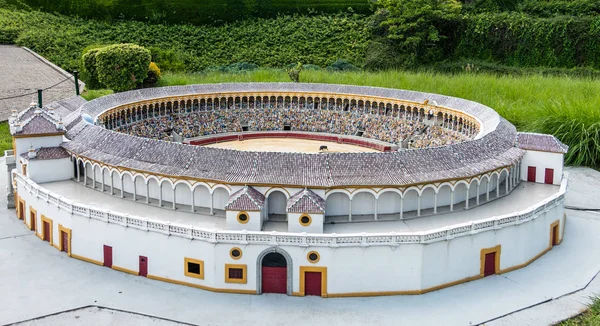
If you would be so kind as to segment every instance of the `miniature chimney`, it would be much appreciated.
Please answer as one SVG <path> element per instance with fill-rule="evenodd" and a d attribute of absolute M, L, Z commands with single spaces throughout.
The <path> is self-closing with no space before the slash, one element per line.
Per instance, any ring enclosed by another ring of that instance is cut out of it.
<path fill-rule="evenodd" d="M 29 147 L 28 155 L 29 159 L 34 159 L 36 156 L 36 152 L 32 145 L 30 143 L 30 149 Z"/>

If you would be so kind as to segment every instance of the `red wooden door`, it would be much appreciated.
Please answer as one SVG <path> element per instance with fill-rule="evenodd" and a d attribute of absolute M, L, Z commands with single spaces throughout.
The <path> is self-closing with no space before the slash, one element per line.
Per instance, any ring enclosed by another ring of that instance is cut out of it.
<path fill-rule="evenodd" d="M 536 167 L 529 166 L 528 169 L 528 174 L 527 181 L 530 182 L 536 182 Z"/>
<path fill-rule="evenodd" d="M 555 183 L 553 181 L 554 173 L 554 169 L 546 168 L 545 171 L 545 183 L 547 184 L 551 184 Z"/>
<path fill-rule="evenodd" d="M 320 296 L 322 295 L 321 288 L 321 276 L 322 278 L 321 272 L 305 272 L 305 295 L 311 295 Z"/>
<path fill-rule="evenodd" d="M 43 240 L 46 241 L 50 242 L 50 225 L 49 223 L 44 221 L 43 224 Z"/>
<path fill-rule="evenodd" d="M 558 225 L 554 225 L 556 226 L 553 226 L 552 235 L 552 244 L 553 246 L 558 244 L 558 234 L 559 232 Z"/>
<path fill-rule="evenodd" d="M 112 257 L 113 259 L 112 251 L 112 247 L 110 246 L 104 245 L 103 248 L 104 258 L 104 262 L 103 266 L 110 267 L 112 267 Z"/>
<path fill-rule="evenodd" d="M 36 215 L 35 213 L 31 213 L 30 216 L 30 230 L 32 231 L 36 231 Z"/>
<path fill-rule="evenodd" d="M 62 244 L 61 251 L 69 253 L 68 252 L 68 244 L 69 238 L 68 240 L 68 235 L 66 232 L 62 231 L 61 230 Z"/>
<path fill-rule="evenodd" d="M 262 266 L 262 293 L 276 293 L 287 294 L 287 267 L 268 267 Z"/>
<path fill-rule="evenodd" d="M 139 276 L 147 277 L 148 265 L 148 258 L 144 256 L 139 256 Z"/>
<path fill-rule="evenodd" d="M 24 204 L 20 202 L 19 205 L 19 211 L 18 218 L 20 219 L 24 219 L 25 213 L 25 209 Z"/>
<path fill-rule="evenodd" d="M 495 274 L 495 264 L 496 254 L 494 251 L 493 253 L 489 253 L 485 255 L 484 270 L 484 276 L 487 276 Z"/>

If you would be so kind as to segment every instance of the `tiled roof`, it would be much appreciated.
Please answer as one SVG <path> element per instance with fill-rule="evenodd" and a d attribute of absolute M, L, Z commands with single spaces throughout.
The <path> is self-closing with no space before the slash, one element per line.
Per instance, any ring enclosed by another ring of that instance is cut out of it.
<path fill-rule="evenodd" d="M 293 195 L 293 196 L 288 199 L 287 204 L 286 211 L 290 213 L 325 213 L 325 200 L 321 197 L 309 189 L 305 189 Z"/>
<path fill-rule="evenodd" d="M 552 135 L 532 133 L 518 133 L 518 147 L 522 149 L 529 150 L 550 152 L 566 154 L 568 150 L 568 146 L 559 141 L 557 138 Z"/>
<path fill-rule="evenodd" d="M 239 190 L 230 196 L 228 203 L 225 207 L 226 210 L 241 211 L 259 211 L 263 208 L 265 199 L 264 195 L 252 187 L 250 186 L 246 186 Z"/>
<path fill-rule="evenodd" d="M 35 114 L 28 120 L 22 122 L 21 129 L 20 131 L 15 131 L 13 134 L 17 136 L 26 135 L 49 134 L 53 133 L 64 132 L 64 130 L 59 130 L 56 123 L 52 121 L 46 114 L 42 113 L 43 114 Z"/>
<path fill-rule="evenodd" d="M 49 160 L 67 158 L 71 155 L 66 150 L 61 147 L 47 147 L 45 148 L 43 147 L 36 150 L 36 156 L 33 158 L 29 158 L 28 152 L 21 154 L 21 158 L 22 157 L 29 160 Z"/>
<path fill-rule="evenodd" d="M 111 95 L 85 103 L 80 110 L 69 115 L 70 121 L 67 136 L 71 141 L 61 145 L 70 152 L 117 167 L 151 172 L 176 177 L 190 177 L 212 182 L 255 185 L 289 185 L 306 187 L 385 186 L 400 186 L 444 180 L 466 178 L 513 164 L 523 156 L 525 151 L 516 146 L 517 134 L 515 127 L 486 106 L 470 101 L 434 94 L 379 88 L 335 85 L 278 83 L 272 84 L 255 84 L 235 84 L 199 85 L 145 89 Z M 262 92 L 275 91 L 306 91 L 371 95 L 422 102 L 426 99 L 437 101 L 437 105 L 459 109 L 475 116 L 484 125 L 484 131 L 478 139 L 435 148 L 403 150 L 397 152 L 375 153 L 336 153 L 318 154 L 263 152 L 249 152 L 173 143 L 136 137 L 104 129 L 100 126 L 86 124 L 79 117 L 82 111 L 94 116 L 109 108 L 126 103 L 178 94 L 198 94 L 232 92 L 237 90 Z"/>

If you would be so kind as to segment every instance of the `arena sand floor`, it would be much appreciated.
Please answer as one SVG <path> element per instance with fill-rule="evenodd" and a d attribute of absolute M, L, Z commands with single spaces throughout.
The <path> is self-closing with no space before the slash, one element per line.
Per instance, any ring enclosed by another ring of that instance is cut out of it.
<path fill-rule="evenodd" d="M 208 147 L 231 149 L 246 151 L 286 152 L 303 153 L 320 153 L 320 146 L 327 146 L 327 152 L 347 152 L 351 153 L 362 152 L 380 152 L 378 150 L 353 145 L 330 142 L 311 140 L 306 140 L 287 138 L 272 138 L 266 139 L 252 139 L 240 141 L 232 141 L 206 145 Z"/>
<path fill-rule="evenodd" d="M 364 324 L 387 325 L 546 325 L 567 318 L 585 308 L 590 296 L 600 291 L 600 280 L 594 278 L 600 269 L 600 259 L 590 254 L 600 250 L 600 213 L 569 209 L 564 241 L 558 246 L 526 268 L 417 296 L 324 299 L 317 297 L 290 297 L 282 295 L 241 295 L 216 293 L 151 280 L 122 273 L 67 257 L 36 237 L 15 216 L 14 210 L 6 210 L 4 193 L 7 180 L 6 174 L 0 174 L 0 188 L 3 194 L 0 208 L 0 324 L 18 323 L 24 321 L 24 325 L 112 325 L 127 321 L 138 324 L 175 325 L 175 321 L 200 325 L 360 325 Z M 566 205 L 599 209 L 600 205 L 599 195 L 593 191 L 600 188 L 600 173 L 586 168 L 570 168 L 570 186 Z M 47 317 L 43 317 L 79 307 L 87 308 Z M 88 306 L 97 306 L 121 310 L 126 312 L 92 308 Z M 143 315 L 126 315 L 130 312 Z"/>

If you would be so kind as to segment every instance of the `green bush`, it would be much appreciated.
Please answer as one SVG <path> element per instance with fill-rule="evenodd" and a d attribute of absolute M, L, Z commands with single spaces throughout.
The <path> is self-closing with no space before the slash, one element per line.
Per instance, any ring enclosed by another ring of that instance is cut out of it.
<path fill-rule="evenodd" d="M 162 74 L 160 69 L 156 64 L 155 62 L 151 62 L 148 68 L 148 73 L 146 78 L 144 79 L 143 84 L 144 87 L 151 87 L 156 86 L 162 77 Z"/>
<path fill-rule="evenodd" d="M 147 21 L 153 23 L 167 23 L 171 24 L 190 23 L 199 25 L 203 24 L 228 23 L 244 19 L 259 17 L 264 18 L 273 18 L 281 14 L 292 14 L 296 13 L 305 14 L 314 12 L 332 14 L 352 8 L 354 12 L 366 14 L 370 12 L 370 0 L 201 0 L 176 0 L 168 1 L 146 0 L 109 0 L 8 0 L 8 2 L 20 7 L 24 5 L 47 12 L 54 12 L 87 18 L 112 20 L 121 19 Z"/>
<path fill-rule="evenodd" d="M 274 19 L 255 19 L 217 27 L 182 25 L 169 26 L 130 21 L 118 21 L 114 22 L 90 20 L 38 12 L 20 11 L 11 11 L 0 8 L 0 31 L 6 26 L 15 26 L 19 31 L 16 44 L 29 47 L 68 71 L 80 68 L 82 50 L 91 44 L 109 44 L 131 42 L 151 49 L 154 61 L 164 70 L 194 72 L 201 71 L 211 66 L 227 66 L 240 62 L 250 62 L 262 67 L 284 67 L 291 62 L 310 62 L 322 67 L 328 66 L 338 58 L 345 58 L 359 66 L 362 65 L 371 31 L 365 17 L 355 14 L 347 14 L 308 16 L 281 16 Z"/>
<path fill-rule="evenodd" d="M 510 66 L 533 67 L 539 66 L 550 67 L 589 67 L 600 70 L 600 16 L 592 17 L 572 17 L 564 16 L 549 18 L 536 18 L 525 14 L 515 13 L 507 13 L 493 14 L 487 13 L 476 15 L 469 15 L 464 18 L 464 25 L 455 54 L 456 57 L 474 59 L 491 62 L 497 62 Z"/>
<path fill-rule="evenodd" d="M 97 66 L 96 56 L 100 48 L 92 48 L 84 53 L 82 57 L 82 77 L 86 82 L 86 87 L 89 89 L 99 89 L 102 85 L 98 79 Z"/>
<path fill-rule="evenodd" d="M 150 51 L 134 44 L 117 44 L 102 48 L 95 52 L 96 67 L 95 67 L 99 82 L 104 86 L 117 92 L 129 90 L 133 89 L 144 80 L 147 76 L 151 58 Z"/>
<path fill-rule="evenodd" d="M 343 59 L 339 59 L 333 63 L 329 66 L 328 65 L 327 70 L 332 71 L 355 71 L 359 70 L 358 68 L 348 61 Z"/>

